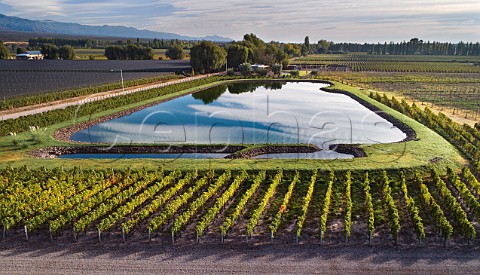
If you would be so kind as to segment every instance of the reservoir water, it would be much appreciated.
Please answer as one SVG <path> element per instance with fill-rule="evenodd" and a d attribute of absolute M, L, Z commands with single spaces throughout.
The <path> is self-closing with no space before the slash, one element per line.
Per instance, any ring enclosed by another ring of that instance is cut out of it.
<path fill-rule="evenodd" d="M 314 144 L 326 150 L 330 144 L 369 144 L 398 142 L 405 138 L 406 134 L 386 120 L 346 95 L 322 91 L 328 84 L 304 82 L 242 82 L 219 86 L 159 104 L 125 116 L 107 121 L 78 132 L 71 137 L 74 141 L 115 144 L 147 143 L 152 144 L 278 144 Z M 342 154 L 318 154 L 318 158 L 324 155 L 328 158 L 339 158 Z"/>

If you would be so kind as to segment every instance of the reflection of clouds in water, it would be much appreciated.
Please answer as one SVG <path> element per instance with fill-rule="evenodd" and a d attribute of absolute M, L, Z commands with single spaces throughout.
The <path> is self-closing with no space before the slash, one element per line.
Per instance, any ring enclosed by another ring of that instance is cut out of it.
<path fill-rule="evenodd" d="M 258 159 L 314 159 L 349 159 L 353 158 L 353 156 L 348 154 L 344 154 L 329 150 L 323 150 L 325 151 L 321 151 L 310 153 L 288 153 L 270 154 L 266 154 L 253 157 L 253 158 Z"/>
<path fill-rule="evenodd" d="M 334 143 L 388 143 L 402 140 L 406 135 L 391 124 L 348 96 L 328 93 L 318 90 L 325 84 L 309 83 L 286 83 L 281 92 L 268 90 L 263 87 L 258 87 L 254 93 L 242 93 L 238 94 L 224 93 L 215 101 L 210 104 L 205 104 L 201 101 L 187 96 L 154 106 L 128 116 L 110 121 L 89 128 L 91 140 L 97 142 L 111 142 L 116 135 L 126 137 L 136 143 L 186 142 L 193 143 L 309 143 L 321 146 Z M 74 136 L 74 140 L 84 140 L 85 133 L 80 132 Z"/>

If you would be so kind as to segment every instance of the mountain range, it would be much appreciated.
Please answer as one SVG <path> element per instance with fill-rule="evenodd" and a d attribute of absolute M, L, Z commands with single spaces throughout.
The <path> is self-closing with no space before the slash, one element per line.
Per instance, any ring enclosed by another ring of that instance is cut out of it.
<path fill-rule="evenodd" d="M 218 42 L 229 42 L 233 40 L 225 37 L 217 36 L 195 37 L 185 36 L 173 33 L 165 32 L 159 32 L 147 30 L 142 30 L 131 27 L 121 26 L 111 26 L 107 25 L 101 26 L 93 26 L 74 23 L 66 23 L 48 20 L 32 20 L 0 14 L 0 31 L 21 32 L 43 34 L 60 34 L 74 36 L 87 36 L 110 37 L 136 38 L 153 39 L 155 38 L 160 39 L 198 40 L 208 40 Z"/>

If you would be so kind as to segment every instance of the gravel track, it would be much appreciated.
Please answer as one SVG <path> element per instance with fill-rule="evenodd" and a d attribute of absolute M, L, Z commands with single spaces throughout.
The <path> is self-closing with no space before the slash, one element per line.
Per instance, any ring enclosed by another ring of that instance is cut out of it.
<path fill-rule="evenodd" d="M 444 248 L 440 246 L 346 246 L 342 245 L 321 247 L 317 244 L 290 245 L 261 243 L 217 244 L 206 243 L 175 246 L 162 244 L 157 242 L 137 242 L 133 243 L 82 241 L 75 243 L 53 242 L 11 242 L 7 241 L 0 243 L 0 274 L 176 274 L 180 273 L 203 274 L 219 273 L 254 274 L 349 274 L 355 273 L 368 274 L 393 273 L 398 274 L 477 274 L 480 269 L 479 250 L 478 246 L 455 246 Z"/>

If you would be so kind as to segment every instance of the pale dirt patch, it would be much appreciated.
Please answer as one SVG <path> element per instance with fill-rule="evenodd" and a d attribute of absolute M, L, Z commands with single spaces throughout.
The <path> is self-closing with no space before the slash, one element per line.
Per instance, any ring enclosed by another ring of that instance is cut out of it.
<path fill-rule="evenodd" d="M 124 242 L 112 240 L 100 243 L 93 238 L 88 238 L 75 243 L 60 241 L 51 242 L 43 240 L 26 242 L 17 240 L 8 240 L 0 242 L 0 274 L 176 274 L 180 273 L 195 274 L 217 274 L 221 273 L 252 274 L 383 274 L 396 273 L 405 274 L 455 274 L 462 273 L 471 274 L 478 273 L 480 266 L 478 246 L 450 246 L 446 248 L 436 244 L 395 246 L 389 245 L 375 245 L 371 247 L 367 245 L 331 245 L 321 246 L 317 243 L 295 245 L 278 242 L 274 243 L 237 240 L 220 245 L 219 240 L 212 242 L 204 242 L 197 244 L 191 241 L 173 246 L 166 240 L 149 242 L 145 241 Z"/>

